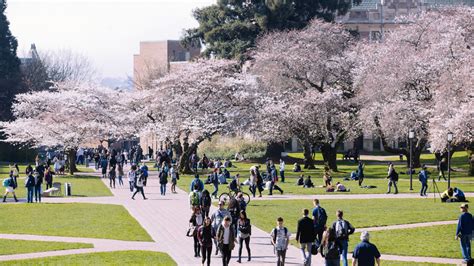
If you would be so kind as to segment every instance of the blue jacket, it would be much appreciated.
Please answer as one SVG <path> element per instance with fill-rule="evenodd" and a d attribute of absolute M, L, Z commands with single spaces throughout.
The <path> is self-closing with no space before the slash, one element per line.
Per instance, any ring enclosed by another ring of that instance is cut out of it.
<path fill-rule="evenodd" d="M 473 226 L 473 218 L 471 214 L 467 212 L 464 213 L 459 216 L 459 218 L 458 223 L 456 231 L 456 235 L 459 236 L 459 235 L 463 236 L 472 234 Z"/>
<path fill-rule="evenodd" d="M 420 170 L 419 177 L 419 181 L 422 183 L 427 183 L 429 177 L 428 176 L 428 172 L 426 170 L 422 170 L 421 172 Z"/>
<path fill-rule="evenodd" d="M 194 185 L 197 184 L 198 184 L 198 191 L 203 191 L 204 187 L 204 185 L 202 181 L 200 179 L 196 178 L 191 182 L 190 189 L 190 191 L 193 191 L 194 189 Z"/>

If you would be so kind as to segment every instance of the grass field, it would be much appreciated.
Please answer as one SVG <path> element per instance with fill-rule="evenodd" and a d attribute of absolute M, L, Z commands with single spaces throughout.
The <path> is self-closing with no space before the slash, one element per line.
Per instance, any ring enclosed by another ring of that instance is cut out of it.
<path fill-rule="evenodd" d="M 177 265 L 171 257 L 164 253 L 148 251 L 118 251 L 114 252 L 106 252 L 83 254 L 62 256 L 58 256 L 43 258 L 25 260 L 21 260 L 0 262 L 0 265 L 72 265 L 76 266 L 85 265 L 105 265 L 109 266 L 124 265 L 161 265 L 166 266 Z"/>
<path fill-rule="evenodd" d="M 459 243 L 459 240 L 454 239 L 456 229 L 456 225 L 443 225 L 441 226 L 437 226 L 417 228 L 404 229 L 381 231 L 371 232 L 371 242 L 374 243 L 382 254 L 386 254 L 410 256 L 417 256 L 434 257 L 462 259 Z M 360 235 L 358 233 L 351 237 L 350 246 L 350 250 L 352 251 L 358 242 Z"/>
<path fill-rule="evenodd" d="M 39 235 L 62 236 L 113 239 L 135 241 L 153 241 L 148 234 L 128 212 L 123 206 L 116 205 L 90 204 L 84 204 L 72 203 L 70 204 L 4 204 L 1 208 L 1 212 L 9 215 L 0 215 L 0 233 L 29 234 Z"/>
<path fill-rule="evenodd" d="M 344 218 L 348 220 L 355 228 L 360 228 L 424 222 L 439 221 L 456 220 L 459 214 L 459 205 L 455 203 L 451 204 L 436 202 L 434 204 L 433 200 L 419 199 L 373 199 L 369 200 L 361 199 L 355 200 L 321 200 L 321 205 L 327 212 L 329 225 L 336 220 L 335 211 L 339 209 L 344 210 Z M 276 220 L 280 215 L 285 219 L 285 223 L 288 229 L 292 232 L 296 232 L 297 221 L 302 217 L 302 211 L 304 208 L 313 209 L 312 200 L 274 200 L 272 201 L 252 201 L 247 209 L 248 216 L 257 227 L 269 232 L 275 227 Z"/>
<path fill-rule="evenodd" d="M 64 193 L 64 183 L 71 183 L 72 189 L 72 195 L 76 197 L 88 197 L 109 196 L 113 195 L 106 185 L 101 181 L 99 177 L 75 175 L 76 176 L 53 176 L 53 182 L 60 182 L 62 185 L 61 189 Z M 25 198 L 26 196 L 25 179 L 18 179 L 18 187 L 15 192 L 19 198 Z M 43 184 L 43 189 L 44 191 L 47 185 Z M 1 181 L 0 182 L 3 182 L 3 178 Z M 4 193 L 4 191 L 1 192 Z"/>
<path fill-rule="evenodd" d="M 0 250 L 0 255 L 20 254 L 27 253 L 32 253 L 48 251 L 67 250 L 72 249 L 93 248 L 93 244 L 77 243 L 51 242 L 49 241 L 32 241 L 20 240 L 0 239 L 0 246 L 2 247 Z"/>

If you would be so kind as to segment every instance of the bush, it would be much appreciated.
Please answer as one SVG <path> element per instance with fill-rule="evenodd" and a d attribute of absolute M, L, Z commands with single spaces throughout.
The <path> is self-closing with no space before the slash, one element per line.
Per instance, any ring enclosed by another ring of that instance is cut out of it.
<path fill-rule="evenodd" d="M 251 159 L 260 158 L 264 156 L 266 151 L 267 144 L 250 138 L 236 137 L 229 137 L 215 136 L 209 141 L 203 142 L 199 147 L 198 153 L 201 158 L 204 153 L 208 158 L 219 159 L 234 159 L 235 154 L 238 152 L 243 155 L 247 159 Z"/>

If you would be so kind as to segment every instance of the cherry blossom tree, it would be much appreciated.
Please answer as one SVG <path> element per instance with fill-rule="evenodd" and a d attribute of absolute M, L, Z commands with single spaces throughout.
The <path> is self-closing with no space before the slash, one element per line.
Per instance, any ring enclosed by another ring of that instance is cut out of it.
<path fill-rule="evenodd" d="M 338 145 L 345 139 L 356 133 L 350 129 L 357 111 L 356 106 L 349 100 L 353 97 L 352 82 L 350 72 L 353 64 L 347 55 L 347 51 L 353 45 L 353 38 L 341 25 L 314 20 L 308 27 L 302 30 L 284 31 L 271 33 L 264 36 L 257 42 L 257 47 L 254 54 L 255 61 L 250 72 L 258 76 L 260 81 L 258 91 L 259 120 L 263 126 L 257 128 L 255 132 L 264 139 L 276 141 L 283 141 L 295 136 L 304 148 L 305 168 L 314 168 L 314 161 L 312 155 L 312 148 L 315 144 L 321 147 L 325 163 L 333 170 L 337 170 L 336 159 Z"/>
<path fill-rule="evenodd" d="M 99 87 L 92 85 L 65 83 L 58 83 L 52 91 L 42 91 L 23 94 L 18 94 L 13 109 L 15 121 L 0 123 L 0 129 L 6 134 L 8 142 L 37 147 L 55 147 L 60 146 L 67 152 L 71 174 L 77 171 L 75 164 L 75 158 L 77 147 L 100 140 L 118 139 L 130 136 L 136 132 L 135 124 L 130 121 L 128 101 L 131 97 L 125 92 L 120 92 L 112 89 Z"/>
<path fill-rule="evenodd" d="M 252 76 L 241 73 L 239 64 L 233 61 L 223 60 L 201 60 L 196 62 L 185 64 L 164 77 L 155 81 L 152 87 L 140 92 L 138 101 L 141 106 L 137 121 L 142 121 L 141 129 L 145 132 L 154 132 L 160 140 L 171 140 L 179 157 L 179 168 L 181 172 L 191 173 L 188 159 L 197 149 L 200 143 L 217 134 L 227 134 L 236 132 L 246 126 L 251 122 L 254 98 L 249 92 L 255 91 L 255 80 Z"/>
<path fill-rule="evenodd" d="M 395 148 L 390 144 L 400 141 L 406 140 L 409 130 L 415 130 L 416 138 L 413 150 L 413 159 L 414 167 L 420 167 L 420 155 L 428 141 L 439 147 L 440 136 L 436 136 L 441 129 L 433 129 L 432 123 L 436 121 L 442 124 L 460 108 L 468 98 L 466 92 L 472 90 L 472 71 L 458 71 L 456 76 L 447 77 L 466 64 L 472 66 L 472 53 L 473 31 L 472 27 L 473 8 L 459 7 L 421 13 L 415 17 L 406 18 L 401 27 L 387 35 L 383 43 L 365 43 L 354 49 L 353 57 L 357 59 L 358 66 L 353 70 L 354 84 L 357 94 L 357 100 L 362 106 L 359 122 L 365 132 L 379 136 L 386 151 L 398 154 L 403 154 L 409 158 L 410 154 L 408 148 Z M 457 87 L 464 92 L 455 92 L 450 83 L 453 78 L 464 84 Z M 443 97 L 454 93 L 459 95 L 458 100 L 448 101 Z M 464 118 L 453 123 L 462 123 Z"/>

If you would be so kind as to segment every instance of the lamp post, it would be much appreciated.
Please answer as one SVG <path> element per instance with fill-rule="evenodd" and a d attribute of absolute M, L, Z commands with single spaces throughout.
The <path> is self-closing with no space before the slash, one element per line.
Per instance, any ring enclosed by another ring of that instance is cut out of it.
<path fill-rule="evenodd" d="M 380 6 L 381 10 L 380 15 L 381 21 L 380 19 L 381 31 L 381 40 L 383 43 L 384 39 L 384 25 L 383 27 L 384 21 L 384 17 L 383 19 L 384 13 L 384 0 L 380 0 Z"/>
<path fill-rule="evenodd" d="M 453 134 L 452 132 L 448 132 L 447 136 L 447 140 L 448 146 L 447 145 L 448 151 L 448 188 L 450 188 L 450 182 L 451 164 L 451 151 L 450 153 L 451 147 L 451 143 L 453 139 Z"/>
<path fill-rule="evenodd" d="M 409 136 L 409 154 L 410 158 L 409 162 L 410 180 L 410 190 L 413 190 L 413 179 L 412 162 L 412 142 L 415 137 L 415 132 L 412 130 L 410 130 L 409 133 L 408 138 Z"/>

